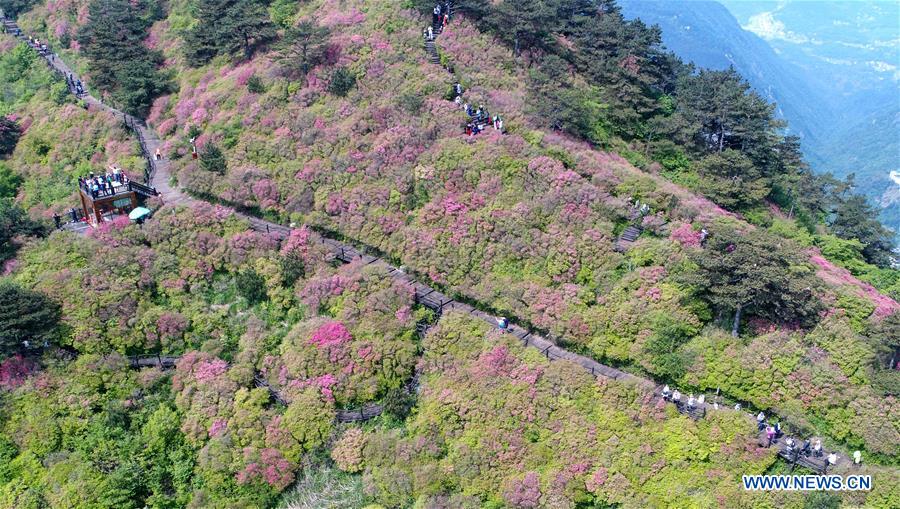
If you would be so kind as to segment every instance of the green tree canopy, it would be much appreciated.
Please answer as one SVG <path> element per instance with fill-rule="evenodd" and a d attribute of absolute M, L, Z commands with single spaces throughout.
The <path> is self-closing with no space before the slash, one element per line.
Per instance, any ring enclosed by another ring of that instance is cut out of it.
<path fill-rule="evenodd" d="M 846 239 L 858 239 L 863 245 L 863 255 L 869 262 L 882 267 L 889 267 L 892 259 L 893 233 L 876 220 L 877 214 L 875 209 L 863 195 L 851 195 L 838 204 L 830 226 L 836 236 Z"/>
<path fill-rule="evenodd" d="M 198 21 L 186 34 L 184 40 L 184 51 L 191 65 L 202 65 L 218 55 L 240 55 L 246 59 L 251 58 L 257 47 L 274 39 L 277 34 L 266 9 L 267 2 L 260 0 L 199 0 L 194 15 Z"/>
<path fill-rule="evenodd" d="M 200 157 L 200 166 L 203 170 L 223 175 L 227 172 L 227 164 L 224 153 L 222 151 L 217 145 L 210 143 L 206 148 Z"/>
<path fill-rule="evenodd" d="M 46 226 L 43 224 L 30 218 L 26 212 L 17 204 L 12 201 L 12 199 L 0 199 L 0 261 L 4 261 L 13 255 L 17 249 L 14 243 L 14 239 L 19 236 L 41 236 L 47 233 Z"/>
<path fill-rule="evenodd" d="M 5 116 L 0 115 L 0 156 L 5 156 L 12 153 L 21 135 L 21 128 L 15 121 Z"/>
<path fill-rule="evenodd" d="M 733 149 L 727 149 L 723 152 L 710 154 L 701 160 L 697 167 L 697 171 L 703 179 L 703 184 L 707 195 L 717 203 L 729 209 L 739 209 L 751 207 L 760 204 L 769 193 L 770 189 L 768 182 L 760 173 L 758 169 L 748 157 Z"/>
<path fill-rule="evenodd" d="M 60 317 L 59 306 L 41 293 L 24 288 L 7 281 L 0 281 L 0 356 L 9 356 L 30 348 L 38 348 L 46 341 L 54 340 L 58 321 Z M 28 347 L 23 343 L 28 341 Z"/>
<path fill-rule="evenodd" d="M 35 0 L 0 0 L 0 7 L 6 16 L 14 18 L 20 14 L 29 11 L 39 1 Z"/>
<path fill-rule="evenodd" d="M 815 321 L 821 308 L 820 302 L 816 297 L 820 283 L 811 267 L 796 247 L 759 230 L 739 230 L 727 223 L 721 223 L 712 228 L 704 247 L 693 252 L 690 258 L 698 267 L 682 275 L 682 281 L 691 285 L 717 309 L 735 313 L 731 333 L 737 337 L 742 314 L 751 314 L 779 322 L 791 322 L 809 325 Z"/>
<path fill-rule="evenodd" d="M 310 70 L 324 60 L 329 32 L 327 28 L 319 26 L 308 20 L 303 20 L 297 26 L 286 29 L 283 37 L 276 48 L 275 59 L 289 75 L 299 77 L 304 80 Z"/>
<path fill-rule="evenodd" d="M 93 0 L 89 6 L 88 20 L 78 33 L 78 40 L 89 60 L 90 71 L 95 85 L 102 90 L 111 94 L 115 102 L 128 112 L 138 116 L 144 116 L 152 104 L 153 99 L 169 90 L 170 86 L 168 77 L 159 71 L 163 58 L 161 52 L 149 50 L 143 43 L 152 22 L 160 16 L 156 3 L 142 0 L 135 2 L 124 0 Z"/>
<path fill-rule="evenodd" d="M 267 300 L 267 289 L 265 279 L 252 269 L 247 269 L 237 274 L 236 279 L 236 285 L 239 292 L 251 305 Z"/>

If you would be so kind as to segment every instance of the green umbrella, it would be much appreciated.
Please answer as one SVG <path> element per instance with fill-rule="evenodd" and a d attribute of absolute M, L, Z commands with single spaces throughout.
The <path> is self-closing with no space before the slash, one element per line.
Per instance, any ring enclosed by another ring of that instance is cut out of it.
<path fill-rule="evenodd" d="M 137 220 L 145 217 L 151 214 L 150 210 L 144 207 L 137 207 L 131 211 L 128 216 L 130 220 Z"/>

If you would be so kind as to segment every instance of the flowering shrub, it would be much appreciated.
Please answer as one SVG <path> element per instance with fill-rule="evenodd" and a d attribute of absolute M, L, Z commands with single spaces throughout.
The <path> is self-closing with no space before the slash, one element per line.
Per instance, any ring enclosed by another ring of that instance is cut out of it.
<path fill-rule="evenodd" d="M 541 494 L 540 485 L 540 479 L 537 473 L 532 471 L 525 474 L 524 478 L 514 481 L 504 497 L 509 504 L 516 508 L 531 509 L 540 507 Z"/>
<path fill-rule="evenodd" d="M 218 60 L 197 69 L 182 67 L 179 34 L 193 19 L 185 3 L 178 0 L 144 43 L 166 53 L 168 67 L 177 68 L 178 90 L 154 102 L 148 121 L 159 131 L 179 185 L 292 221 L 325 227 L 370 244 L 450 289 L 560 336 L 581 350 L 668 377 L 672 372 L 657 362 L 660 338 L 673 329 L 688 338 L 675 352 L 684 357 L 684 371 L 676 381 L 730 394 L 779 411 L 832 437 L 888 454 L 896 454 L 895 401 L 880 399 L 867 387 L 869 350 L 855 333 L 868 324 L 867 307 L 837 291 L 821 296 L 835 307 L 820 329 L 803 332 L 787 324 L 767 324 L 740 343 L 704 328 L 714 315 L 674 278 L 691 267 L 684 254 L 698 245 L 697 231 L 728 212 L 658 176 L 642 173 L 619 155 L 602 152 L 562 134 L 528 130 L 525 112 L 527 70 L 510 64 L 510 51 L 463 18 L 455 21 L 436 43 L 468 89 L 464 100 L 503 115 L 510 132 L 461 137 L 461 109 L 437 97 L 447 86 L 447 74 L 437 66 L 420 65 L 421 18 L 386 1 L 329 1 L 297 4 L 295 18 L 308 17 L 333 28 L 324 62 L 301 85 L 280 76 L 265 53 L 240 64 Z M 164 429 L 196 450 L 196 463 L 172 471 L 197 471 L 195 505 L 265 506 L 289 479 L 304 453 L 328 441 L 335 408 L 374 400 L 409 380 L 415 363 L 414 323 L 425 315 L 412 305 L 411 288 L 356 265 L 334 270 L 302 229 L 279 246 L 272 237 L 250 231 L 223 207 L 200 206 L 189 212 L 159 214 L 142 229 L 111 224 L 86 240 L 61 233 L 25 250 L 11 277 L 60 297 L 69 343 L 81 352 L 187 351 L 172 379 L 174 405 L 185 417 Z M 543 363 L 512 345 L 483 342 L 480 328 L 453 322 L 472 345 L 446 334 L 431 335 L 420 411 L 411 418 L 407 437 L 386 430 L 368 434 L 365 447 L 366 492 L 387 506 L 512 504 L 568 507 L 587 497 L 598 505 L 713 505 L 757 503 L 735 492 L 737 464 L 760 473 L 772 459 L 754 447 L 740 424 L 720 416 L 698 424 L 674 417 L 665 425 L 664 412 L 631 389 L 594 384 L 577 371 Z M 27 132 L 11 161 L 28 179 L 18 198 L 35 213 L 47 216 L 72 201 L 75 173 L 110 163 L 140 169 L 137 149 L 114 119 L 36 95 L 14 108 Z M 54 47 L 86 21 L 86 0 L 56 0 L 22 17 L 23 27 L 48 31 Z M 819 278 L 873 304 L 875 319 L 897 308 L 897 303 L 811 253 Z M 265 282 L 266 301 L 249 309 L 233 308 L 233 275 L 251 267 Z M 188 133 L 198 128 L 197 146 L 224 146 L 228 170 L 222 179 L 199 168 L 189 155 Z M 612 247 L 629 215 L 635 198 L 654 211 L 641 221 L 649 231 L 624 255 Z M 289 402 L 288 414 L 270 407 L 264 390 L 247 390 L 257 368 Z M 363 82 L 344 99 L 324 92 L 337 67 Z M 307 276 L 285 287 L 279 256 L 299 255 Z M 41 457 L 59 444 L 52 422 L 33 442 Z M 414 114 L 396 106 L 400 97 L 423 98 Z M 40 65 L 11 90 L 45 79 Z M 267 83 L 263 91 L 247 93 L 252 75 Z M 83 64 L 76 44 L 62 54 Z M 440 493 L 449 486 L 466 486 L 466 494 Z M 206 500 L 209 493 L 227 493 L 228 502 Z M 613 64 L 634 69 L 632 60 L 622 57 Z M 94 401 L 78 401 L 85 408 L 99 408 Z"/>
<path fill-rule="evenodd" d="M 18 354 L 0 362 L 0 388 L 7 389 L 12 389 L 20 386 L 33 371 L 37 368 L 37 364 L 32 359 L 24 358 L 22 355 Z"/>
<path fill-rule="evenodd" d="M 363 449 L 365 446 L 365 434 L 360 428 L 349 428 L 343 435 L 334 445 L 331 452 L 331 456 L 337 466 L 343 471 L 353 473 L 360 472 L 363 467 Z"/>
<path fill-rule="evenodd" d="M 302 299 L 313 309 L 327 313 L 335 318 L 314 318 L 297 324 L 282 342 L 280 356 L 265 359 L 263 368 L 271 384 L 285 388 L 288 395 L 311 386 L 318 388 L 325 399 L 341 404 L 369 401 L 383 394 L 387 389 L 400 387 L 411 375 L 416 349 L 412 341 L 415 323 L 412 307 L 412 289 L 374 270 L 352 264 L 338 270 L 337 274 L 311 278 L 304 288 L 297 289 Z"/>
<path fill-rule="evenodd" d="M 367 493 L 384 506 L 407 506 L 410 500 L 437 501 L 435 486 L 444 486 L 444 497 L 460 493 L 514 507 L 573 507 L 577 504 L 621 504 L 648 507 L 686 504 L 715 505 L 717 496 L 724 496 L 732 503 L 751 499 L 739 486 L 740 475 L 765 471 L 774 461 L 772 450 L 757 447 L 753 422 L 734 412 L 712 413 L 698 422 L 676 414 L 670 407 L 656 405 L 659 400 L 623 383 L 596 381 L 580 367 L 563 361 L 551 362 L 472 317 L 450 313 L 425 338 L 425 355 L 418 412 L 408 419 L 405 435 L 391 430 L 372 430 L 367 433 L 364 457 L 364 479 Z M 766 495 L 752 494 L 757 504 Z"/>
<path fill-rule="evenodd" d="M 323 348 L 328 348 L 334 346 L 340 346 L 351 341 L 352 339 L 349 332 L 344 325 L 339 322 L 332 321 L 326 323 L 314 331 L 309 339 L 309 343 Z"/>

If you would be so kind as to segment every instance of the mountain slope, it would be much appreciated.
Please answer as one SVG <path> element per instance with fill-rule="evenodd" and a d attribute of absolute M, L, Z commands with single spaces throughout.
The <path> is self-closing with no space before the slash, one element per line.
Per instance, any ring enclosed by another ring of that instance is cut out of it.
<path fill-rule="evenodd" d="M 184 63 L 177 20 L 187 6 L 175 2 L 167 19 L 156 24 L 150 36 L 177 72 L 177 91 L 156 101 L 148 122 L 164 136 L 164 156 L 183 187 L 203 198 L 224 200 L 286 222 L 309 223 L 374 246 L 440 286 L 545 329 L 581 352 L 709 394 L 717 391 L 783 414 L 801 426 L 894 460 L 898 446 L 895 399 L 872 388 L 873 339 L 859 334 L 898 306 L 787 237 L 804 235 L 788 218 L 770 231 L 753 227 L 701 197 L 570 136 L 534 127 L 528 112 L 528 69 L 474 21 L 456 18 L 437 40 L 440 61 L 455 68 L 455 76 L 427 62 L 420 33 L 426 18 L 386 1 L 311 2 L 299 5 L 298 18 L 312 18 L 331 29 L 326 59 L 304 80 L 287 77 L 264 48 L 250 61 L 223 56 L 193 68 Z M 406 507 L 415 502 L 461 508 L 492 504 L 570 507 L 581 501 L 639 506 L 759 503 L 758 495 L 738 491 L 736 469 L 759 471 L 771 464 L 771 453 L 754 444 L 752 425 L 720 416 L 694 423 L 659 410 L 657 398 L 633 394 L 628 387 L 603 388 L 563 363 L 548 363 L 479 323 L 452 316 L 424 343 L 424 387 L 418 410 L 399 431 L 394 423 L 341 436 L 330 455 L 347 472 L 363 471 L 366 494 L 387 507 Z M 283 490 L 285 464 L 296 467 L 299 454 L 280 425 L 315 444 L 326 436 L 331 382 L 318 368 L 326 366 L 353 374 L 372 350 L 344 350 L 345 335 L 317 336 L 302 325 L 285 338 L 280 314 L 269 315 L 268 302 L 257 310 L 271 329 L 242 336 L 230 331 L 204 347 L 271 370 L 272 378 L 289 375 L 303 399 L 285 418 L 258 392 L 246 391 L 246 365 L 231 367 L 205 351 L 180 370 L 174 385 L 184 433 L 199 450 L 196 473 L 204 482 L 193 503 L 212 499 L 224 508 L 256 490 Z M 285 288 L 272 237 L 242 231 L 234 224 L 216 228 L 227 240 L 210 239 L 186 211 L 183 233 L 192 250 L 178 254 L 189 264 L 201 251 L 211 262 L 183 269 L 198 288 L 245 259 L 263 278 L 271 299 L 293 311 L 357 318 L 361 310 L 378 309 L 390 321 L 408 324 L 408 310 L 394 308 L 386 291 L 360 304 L 358 280 L 331 271 L 313 245 L 287 243 L 305 254 L 315 285 Z M 822 306 L 806 329 L 750 306 L 739 340 L 728 334 L 711 305 L 683 276 L 697 271 L 698 260 L 744 255 L 751 240 L 763 243 L 763 256 L 791 251 L 775 272 L 796 284 L 783 289 Z M 464 100 L 503 114 L 508 131 L 465 136 L 466 114 L 445 96 L 454 76 L 465 85 Z M 627 250 L 615 251 L 616 237 L 634 221 L 645 231 Z M 142 231 L 126 226 L 107 233 L 111 250 L 121 235 L 143 244 Z M 192 286 L 175 281 L 164 284 L 182 302 L 195 303 Z M 357 76 L 357 86 L 337 89 L 331 85 L 340 68 Z M 801 506 L 801 497 L 775 494 L 763 503 Z M 889 497 L 894 484 L 887 482 L 865 502 L 876 505 Z M 362 321 L 355 337 L 385 337 Z M 201 207 L 196 215 L 205 221 L 222 211 Z M 700 227 L 713 231 L 713 240 L 703 247 Z M 156 266 L 164 272 L 174 263 L 164 256 Z M 52 283 L 56 265 L 40 280 Z M 191 158 L 191 137 L 201 153 Z M 30 282 L 31 263 L 20 277 Z M 210 157 L 215 145 L 225 156 Z M 153 236 L 166 243 L 165 231 Z"/>

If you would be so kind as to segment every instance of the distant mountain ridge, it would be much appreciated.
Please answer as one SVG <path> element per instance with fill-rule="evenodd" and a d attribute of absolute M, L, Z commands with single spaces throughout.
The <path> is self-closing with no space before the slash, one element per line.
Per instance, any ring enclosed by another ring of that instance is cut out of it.
<path fill-rule="evenodd" d="M 853 33 L 817 54 L 802 44 L 821 44 L 817 39 L 825 37 L 836 40 L 835 26 L 829 32 L 807 35 L 790 31 L 764 9 L 778 10 L 792 3 L 758 2 L 711 1 L 667 2 L 652 0 L 620 0 L 624 15 L 661 26 L 665 45 L 680 56 L 701 66 L 718 69 L 734 66 L 760 94 L 777 103 L 779 115 L 788 120 L 790 131 L 802 138 L 804 154 L 817 172 L 831 172 L 840 178 L 854 172 L 859 190 L 884 207 L 882 219 L 890 228 L 900 231 L 900 188 L 890 177 L 890 171 L 900 169 L 900 145 L 898 141 L 898 98 L 895 76 L 889 79 L 884 69 L 892 64 L 875 65 L 890 56 L 890 51 L 877 51 L 866 57 L 866 43 Z M 840 47 L 854 52 L 855 60 L 848 59 L 845 72 L 831 62 L 844 62 L 839 58 Z M 742 27 L 742 23 L 761 33 L 780 38 L 775 41 L 768 41 Z M 790 19 L 796 19 L 799 7 L 795 7 Z M 740 13 L 740 22 L 730 8 Z"/>
<path fill-rule="evenodd" d="M 715 69 L 736 68 L 761 95 L 776 103 L 780 115 L 790 121 L 790 130 L 802 138 L 807 151 L 818 144 L 816 124 L 829 121 L 834 114 L 830 109 L 818 107 L 823 101 L 818 92 L 807 85 L 803 71 L 781 59 L 764 39 L 743 29 L 727 8 L 715 1 L 677 2 L 662 2 L 654 0 L 622 0 L 620 3 L 627 18 L 640 18 L 650 24 L 661 25 L 665 45 L 678 55 L 700 66 Z M 816 158 L 815 153 L 809 153 L 809 157 Z"/>

